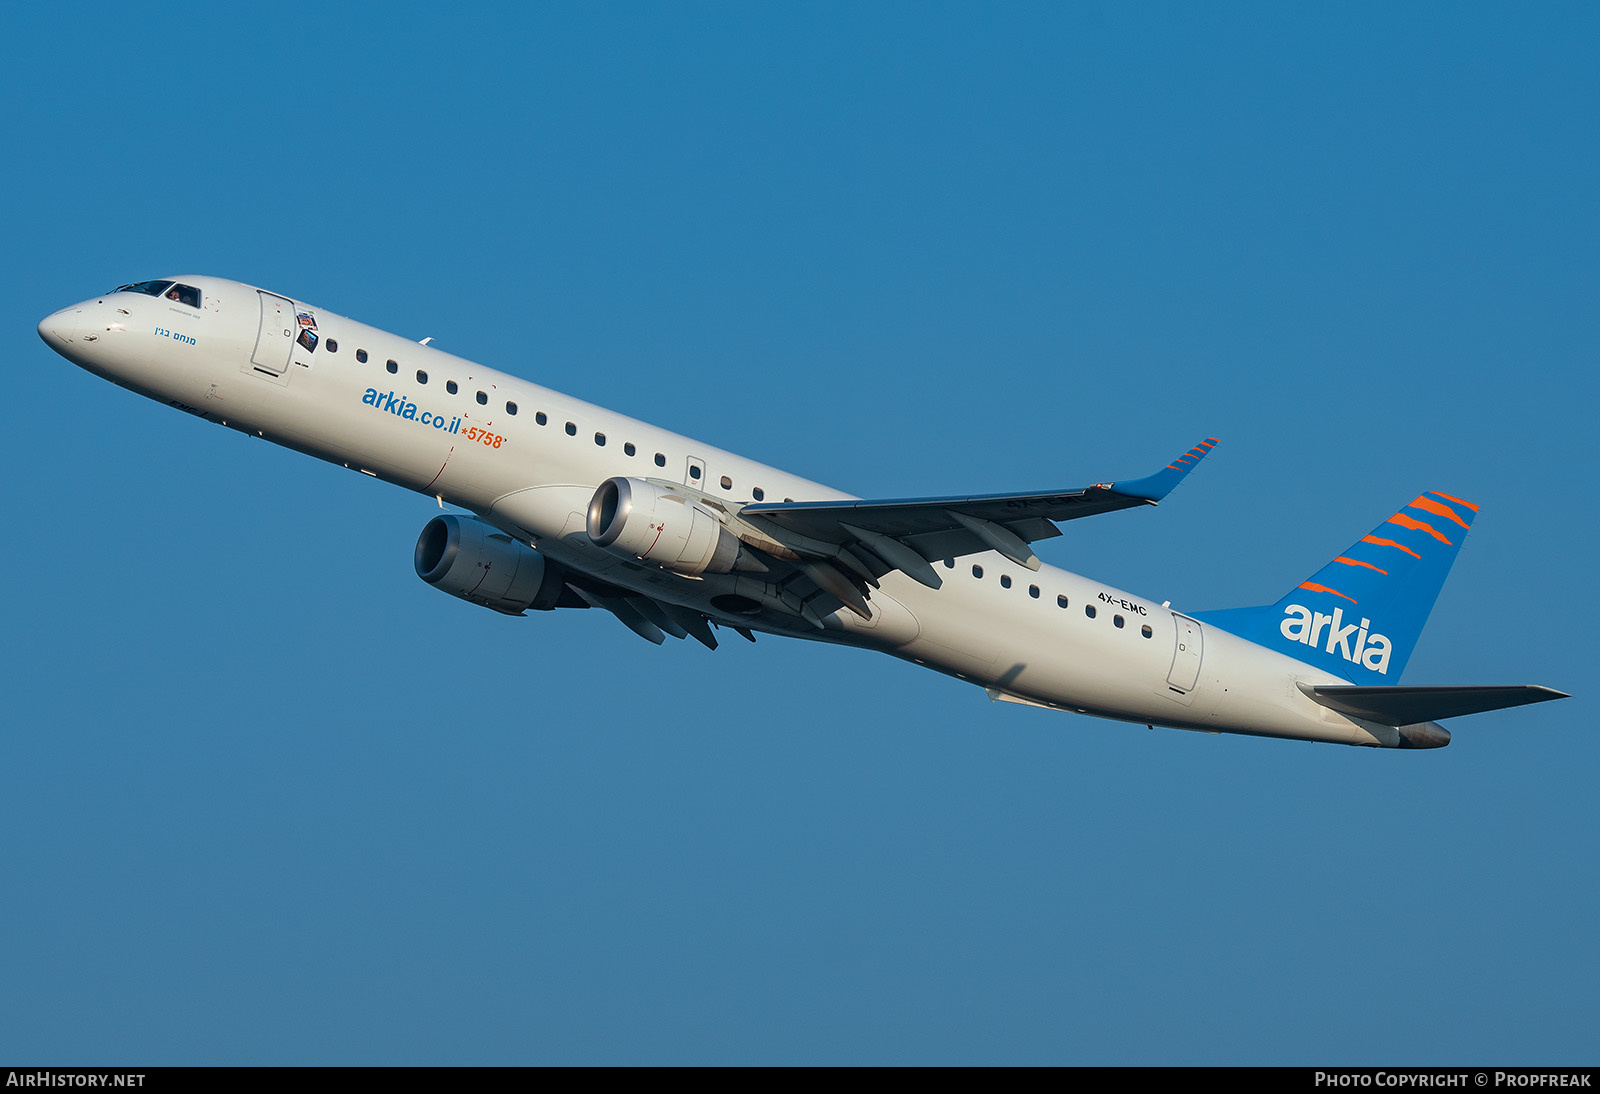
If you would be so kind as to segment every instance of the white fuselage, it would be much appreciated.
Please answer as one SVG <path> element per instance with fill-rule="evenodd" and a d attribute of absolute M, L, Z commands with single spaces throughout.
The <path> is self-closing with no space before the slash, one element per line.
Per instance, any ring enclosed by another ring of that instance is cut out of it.
<path fill-rule="evenodd" d="M 468 509 L 565 566 L 648 597 L 694 609 L 721 623 L 881 650 L 985 687 L 993 697 L 1131 721 L 1186 728 L 1393 747 L 1398 731 L 1333 711 L 1307 698 L 1299 685 L 1349 683 L 1318 669 L 1187 618 L 1159 604 L 1045 564 L 1036 573 L 989 552 L 933 563 L 944 582 L 935 590 L 893 571 L 871 595 L 871 620 L 841 610 L 824 618 L 821 632 L 799 617 L 728 615 L 711 603 L 719 595 L 746 590 L 752 578 L 729 573 L 689 577 L 599 548 L 588 536 L 584 515 L 598 484 L 616 475 L 668 482 L 730 512 L 754 500 L 838 501 L 852 496 L 287 297 L 283 331 L 267 330 L 260 290 L 237 282 L 197 276 L 181 279 L 205 293 L 200 309 L 161 297 L 121 291 L 65 308 L 39 323 L 40 335 L 62 355 L 98 375 L 163 403 Z M 314 317 L 314 349 L 297 341 L 301 312 Z"/>

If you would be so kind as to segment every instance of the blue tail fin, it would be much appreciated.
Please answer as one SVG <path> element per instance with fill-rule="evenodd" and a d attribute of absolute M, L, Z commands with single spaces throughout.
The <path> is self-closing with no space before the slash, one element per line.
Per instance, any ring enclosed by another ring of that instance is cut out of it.
<path fill-rule="evenodd" d="M 1363 685 L 1394 684 L 1400 677 L 1477 511 L 1477 506 L 1434 490 L 1419 496 L 1272 606 L 1196 613 L 1200 620 Z"/>

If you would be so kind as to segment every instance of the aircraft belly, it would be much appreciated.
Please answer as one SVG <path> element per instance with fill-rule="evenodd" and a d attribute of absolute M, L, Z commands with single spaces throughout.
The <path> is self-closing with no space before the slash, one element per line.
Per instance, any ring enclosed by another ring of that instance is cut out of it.
<path fill-rule="evenodd" d="M 922 628 L 918 617 L 900 600 L 880 589 L 874 592 L 869 601 L 873 617 L 867 621 L 847 610 L 838 612 L 826 622 L 834 621 L 850 636 L 847 640 L 853 644 L 882 649 L 897 649 L 913 642 L 920 636 Z"/>
<path fill-rule="evenodd" d="M 325 401 L 302 399 L 303 392 L 283 392 L 259 418 L 261 430 L 272 438 L 319 457 L 360 471 L 365 471 L 408 488 L 427 492 L 449 454 L 448 443 L 433 436 L 411 437 L 398 432 L 407 427 L 386 417 L 343 414 L 336 417 L 316 411 Z"/>

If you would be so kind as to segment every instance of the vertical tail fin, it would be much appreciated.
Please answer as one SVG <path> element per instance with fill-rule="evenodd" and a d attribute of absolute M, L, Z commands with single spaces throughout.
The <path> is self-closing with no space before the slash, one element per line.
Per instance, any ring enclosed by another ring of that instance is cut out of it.
<path fill-rule="evenodd" d="M 1419 496 L 1272 606 L 1199 613 L 1198 619 L 1363 685 L 1397 683 L 1479 507 L 1435 490 Z"/>

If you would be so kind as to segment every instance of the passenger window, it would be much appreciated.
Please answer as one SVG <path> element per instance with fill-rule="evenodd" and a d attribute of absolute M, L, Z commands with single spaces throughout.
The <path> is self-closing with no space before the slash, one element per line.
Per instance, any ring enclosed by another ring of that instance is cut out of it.
<path fill-rule="evenodd" d="M 565 426 L 565 432 L 570 436 L 576 436 L 577 429 L 575 423 L 568 421 Z"/>
<path fill-rule="evenodd" d="M 1001 587 L 1009 589 L 1012 585 L 1012 578 L 1008 575 L 1001 575 L 1000 582 Z"/>
<path fill-rule="evenodd" d="M 476 401 L 481 405 L 487 405 L 488 401 L 487 394 L 483 391 L 478 391 L 476 394 Z"/>
<path fill-rule="evenodd" d="M 544 411 L 537 411 L 535 417 L 536 424 L 543 426 L 547 424 L 548 418 Z"/>
<path fill-rule="evenodd" d="M 425 385 L 428 381 L 428 376 L 425 370 L 418 370 L 416 374 L 417 383 Z"/>
<path fill-rule="evenodd" d="M 594 436 L 594 441 L 597 446 L 604 446 L 606 443 L 606 435 L 600 432 L 596 432 Z"/>
<path fill-rule="evenodd" d="M 972 573 L 975 578 L 981 579 L 983 576 L 983 570 L 981 565 L 972 565 Z"/>
<path fill-rule="evenodd" d="M 762 501 L 764 498 L 764 490 L 759 487 L 755 487 L 752 492 L 753 497 L 755 501 Z"/>
<path fill-rule="evenodd" d="M 448 393 L 454 395 L 459 391 L 457 383 L 452 380 L 447 382 L 446 387 Z"/>
<path fill-rule="evenodd" d="M 725 475 L 720 478 L 720 485 L 725 490 L 731 490 L 733 484 L 731 478 Z"/>
<path fill-rule="evenodd" d="M 1124 617 L 1119 614 L 1114 616 L 1113 622 L 1115 627 L 1119 629 L 1125 627 L 1125 622 Z"/>
<path fill-rule="evenodd" d="M 667 462 L 664 454 L 657 452 L 654 457 L 654 462 L 657 467 L 665 467 Z"/>
<path fill-rule="evenodd" d="M 631 442 L 625 442 L 624 449 L 625 454 L 630 457 L 636 455 L 636 446 Z"/>
<path fill-rule="evenodd" d="M 1038 585 L 1029 585 L 1029 596 L 1036 599 L 1040 597 L 1040 591 Z"/>
<path fill-rule="evenodd" d="M 1141 627 L 1141 633 L 1147 640 L 1153 636 L 1153 628 L 1148 624 Z"/>
<path fill-rule="evenodd" d="M 359 363 L 366 363 L 368 360 L 368 352 L 364 349 L 358 348 L 355 354 L 356 358 Z"/>
<path fill-rule="evenodd" d="M 697 480 L 701 479 L 704 475 L 702 468 L 696 465 L 691 465 L 689 469 L 690 478 Z"/>
<path fill-rule="evenodd" d="M 1085 605 L 1085 613 L 1088 618 L 1092 619 L 1096 617 L 1096 608 L 1092 605 Z"/>
<path fill-rule="evenodd" d="M 1068 607 L 1068 598 L 1064 595 L 1058 595 L 1057 600 L 1058 607 L 1064 609 Z"/>
<path fill-rule="evenodd" d="M 396 374 L 398 370 L 398 366 L 397 362 L 391 359 L 386 362 L 386 370 L 391 374 Z"/>
<path fill-rule="evenodd" d="M 509 415 L 515 416 L 518 412 L 518 405 L 514 402 L 507 401 L 506 406 L 506 410 Z"/>
<path fill-rule="evenodd" d="M 329 353 L 336 353 L 338 349 L 338 344 L 336 340 L 328 339 L 325 344 L 326 350 Z"/>

